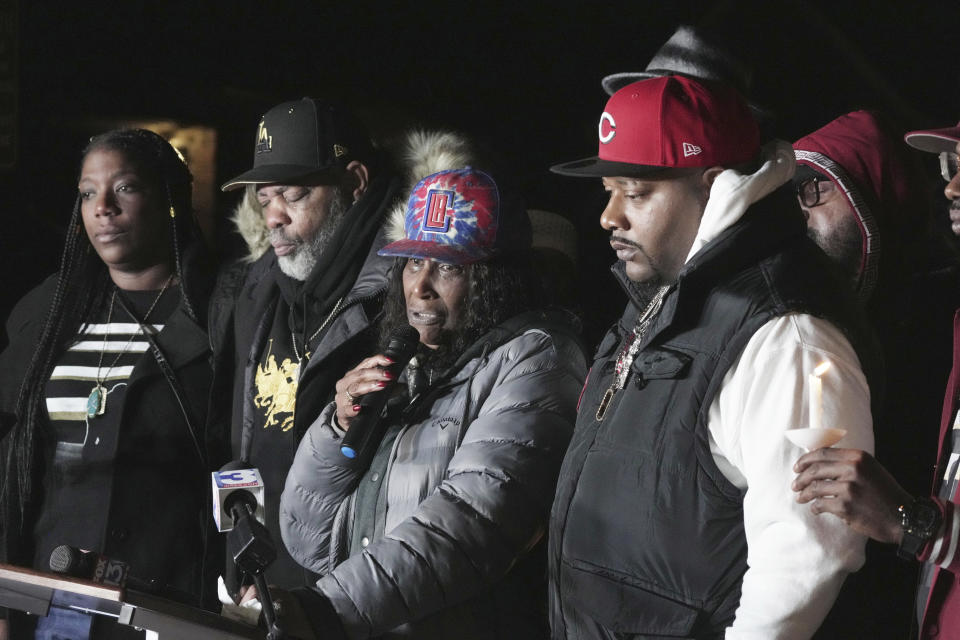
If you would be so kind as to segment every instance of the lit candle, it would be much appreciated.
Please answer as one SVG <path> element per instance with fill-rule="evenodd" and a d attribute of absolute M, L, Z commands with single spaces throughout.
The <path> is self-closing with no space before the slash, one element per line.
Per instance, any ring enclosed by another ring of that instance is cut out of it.
<path fill-rule="evenodd" d="M 809 427 L 812 429 L 823 429 L 822 402 L 822 380 L 821 376 L 829 370 L 832 365 L 828 360 L 815 367 L 813 373 L 808 376 Z"/>

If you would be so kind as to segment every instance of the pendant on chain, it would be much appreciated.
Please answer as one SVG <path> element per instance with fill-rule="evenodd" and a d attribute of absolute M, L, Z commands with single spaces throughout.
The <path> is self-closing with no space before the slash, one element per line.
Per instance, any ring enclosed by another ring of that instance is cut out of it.
<path fill-rule="evenodd" d="M 86 414 L 88 418 L 92 418 L 103 415 L 105 412 L 107 396 L 107 391 L 99 382 L 92 390 L 87 398 L 86 407 Z"/>
<path fill-rule="evenodd" d="M 595 418 L 598 422 L 602 421 L 610 405 L 615 394 L 626 385 L 632 364 L 639 350 L 648 327 L 651 321 L 659 312 L 664 298 L 670 287 L 661 287 L 638 318 L 636 325 L 624 344 L 617 358 L 613 380 L 610 386 L 603 395 L 596 412 Z"/>
<path fill-rule="evenodd" d="M 599 405 L 595 415 L 597 421 L 602 421 L 609 405 L 616 391 L 616 389 L 612 386 L 607 389 Z"/>

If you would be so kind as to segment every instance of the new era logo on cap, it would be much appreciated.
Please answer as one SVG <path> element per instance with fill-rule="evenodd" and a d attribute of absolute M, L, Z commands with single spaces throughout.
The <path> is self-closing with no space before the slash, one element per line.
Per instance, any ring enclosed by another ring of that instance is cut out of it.
<path fill-rule="evenodd" d="M 683 146 L 683 151 L 684 157 L 688 157 L 693 155 L 697 155 L 703 152 L 702 151 L 701 147 L 692 144 L 684 141 Z"/>

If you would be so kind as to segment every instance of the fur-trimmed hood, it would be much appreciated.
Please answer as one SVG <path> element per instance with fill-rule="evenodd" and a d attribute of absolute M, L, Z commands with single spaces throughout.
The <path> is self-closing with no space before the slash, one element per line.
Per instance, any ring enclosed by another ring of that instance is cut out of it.
<path fill-rule="evenodd" d="M 440 131 L 414 130 L 405 135 L 393 154 L 405 180 L 404 197 L 392 208 L 385 221 L 388 241 L 393 241 L 404 237 L 404 217 L 406 206 L 406 197 L 419 180 L 429 175 L 443 170 L 460 168 L 477 162 L 472 145 L 466 137 L 452 132 Z M 248 247 L 247 261 L 252 262 L 257 260 L 271 248 L 268 231 L 256 194 L 256 186 L 248 185 L 240 202 L 235 209 L 231 219 Z"/>

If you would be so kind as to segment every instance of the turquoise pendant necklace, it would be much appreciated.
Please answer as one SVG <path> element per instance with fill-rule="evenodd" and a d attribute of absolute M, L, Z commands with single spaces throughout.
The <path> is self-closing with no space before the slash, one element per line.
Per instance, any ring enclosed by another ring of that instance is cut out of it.
<path fill-rule="evenodd" d="M 96 379 L 96 383 L 92 390 L 88 396 L 86 404 L 86 414 L 88 418 L 93 418 L 104 414 L 106 406 L 107 391 L 103 385 L 100 376 L 100 372 L 108 338 L 107 328 L 109 328 L 111 322 L 116 293 L 116 287 L 114 287 L 111 295 L 103 341 L 97 367 Z M 119 353 L 113 364 L 116 364 L 120 354 Z M 104 377 L 108 376 L 112 365 Z M 126 345 L 121 353 L 126 350 Z"/>
<path fill-rule="evenodd" d="M 126 352 L 137 333 L 132 334 L 106 371 L 101 380 L 100 373 L 107 343 L 108 331 L 110 325 L 116 296 L 117 289 L 114 285 L 109 306 L 103 343 L 98 361 L 95 385 L 88 396 L 86 404 L 86 418 L 93 418 L 103 415 L 106 410 L 108 391 L 103 384 L 109 376 L 110 372 L 116 365 L 122 355 Z M 142 321 L 137 321 L 141 325 L 146 322 L 150 314 L 154 309 L 162 296 L 169 286 L 173 278 L 173 274 L 171 274 L 146 313 Z"/>

